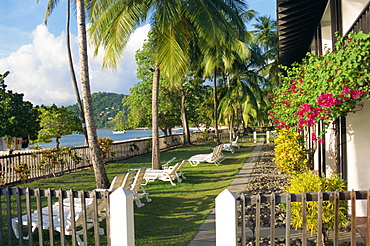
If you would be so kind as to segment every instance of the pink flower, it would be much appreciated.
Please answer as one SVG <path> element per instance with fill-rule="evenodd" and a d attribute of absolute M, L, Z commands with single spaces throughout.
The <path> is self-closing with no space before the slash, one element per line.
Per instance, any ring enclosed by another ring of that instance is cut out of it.
<path fill-rule="evenodd" d="M 336 105 L 341 104 L 340 100 L 333 97 L 332 94 L 321 94 L 317 100 L 319 106 L 323 107 L 327 107 L 328 108 L 332 106 L 332 105 Z"/>
<path fill-rule="evenodd" d="M 322 140 L 317 141 L 320 143 L 324 143 L 326 141 Z"/>
<path fill-rule="evenodd" d="M 355 90 L 352 92 L 352 98 L 354 98 L 354 99 L 360 96 L 365 93 L 365 91 Z"/>
<path fill-rule="evenodd" d="M 351 89 L 346 86 L 342 88 L 344 89 L 343 90 L 345 94 L 349 94 L 351 91 Z"/>
<path fill-rule="evenodd" d="M 312 133 L 312 141 L 317 141 L 317 138 L 315 133 Z"/>
<path fill-rule="evenodd" d="M 265 96 L 270 97 L 272 96 L 271 93 L 266 93 L 268 94 Z"/>

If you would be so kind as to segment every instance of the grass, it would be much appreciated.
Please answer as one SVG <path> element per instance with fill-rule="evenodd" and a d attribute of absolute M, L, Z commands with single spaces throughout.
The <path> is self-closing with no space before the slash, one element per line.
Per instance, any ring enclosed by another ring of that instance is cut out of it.
<path fill-rule="evenodd" d="M 140 209 L 135 206 L 135 239 L 136 245 L 187 245 L 194 236 L 201 224 L 214 206 L 215 197 L 228 186 L 240 169 L 254 147 L 254 144 L 248 143 L 241 143 L 241 149 L 237 149 L 234 154 L 228 152 L 224 153 L 227 159 L 218 166 L 207 163 L 202 163 L 195 167 L 191 166 L 188 162 L 183 166 L 182 170 L 187 178 L 173 187 L 169 182 L 157 181 L 149 183 L 145 188 L 153 202 L 149 203 L 143 200 L 146 205 Z M 47 188 L 56 189 L 93 190 L 95 186 L 93 170 L 89 169 L 58 177 L 40 180 L 29 184 L 19 185 L 20 189 L 25 187 L 47 189 Z M 110 164 L 105 167 L 110 181 L 115 176 L 126 172 L 130 168 L 134 168 L 151 167 L 151 156 L 142 156 L 119 162 Z M 174 162 L 189 158 L 193 155 L 201 153 L 210 153 L 215 145 L 207 144 L 180 148 L 161 153 L 161 162 L 163 163 L 175 156 L 176 160 Z"/>

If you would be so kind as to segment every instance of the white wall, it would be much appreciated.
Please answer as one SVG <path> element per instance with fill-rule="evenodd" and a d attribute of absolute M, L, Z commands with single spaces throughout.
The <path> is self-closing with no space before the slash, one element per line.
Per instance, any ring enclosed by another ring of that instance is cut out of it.
<path fill-rule="evenodd" d="M 348 114 L 347 119 L 347 147 L 348 177 L 348 190 L 366 190 L 370 189 L 370 100 L 364 100 L 364 108 L 360 111 Z M 364 200 L 363 202 L 357 202 L 356 212 L 357 216 L 366 216 L 366 204 Z"/>
<path fill-rule="evenodd" d="M 354 22 L 358 17 L 367 4 L 369 0 L 343 0 L 341 1 L 342 7 L 342 14 L 343 28 L 343 32 L 344 34 L 348 32 Z"/>

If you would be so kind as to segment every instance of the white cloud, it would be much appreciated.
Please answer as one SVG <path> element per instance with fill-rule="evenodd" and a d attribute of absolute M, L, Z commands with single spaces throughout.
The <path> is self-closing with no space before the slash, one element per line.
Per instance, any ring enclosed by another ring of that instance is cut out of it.
<path fill-rule="evenodd" d="M 24 94 L 24 99 L 30 101 L 36 105 L 50 105 L 54 103 L 58 105 L 67 105 L 74 104 L 76 100 L 69 72 L 64 33 L 58 36 L 55 36 L 49 32 L 47 27 L 39 24 L 33 32 L 33 40 L 31 44 L 24 45 L 7 57 L 0 59 L 0 74 L 8 70 L 11 72 L 4 82 L 7 84 L 7 89 Z M 113 71 L 101 68 L 101 60 L 102 54 L 93 59 L 92 48 L 89 49 L 89 67 L 91 88 L 92 92 L 97 92 L 101 91 L 128 94 L 130 88 L 137 82 L 136 75 L 136 65 L 134 56 L 137 49 L 141 48 L 143 42 L 151 26 L 147 25 L 137 29 L 132 36 L 125 49 L 122 61 L 117 69 Z M 77 38 L 72 36 L 71 41 L 77 79 L 79 80 L 78 51 L 77 48 Z"/>

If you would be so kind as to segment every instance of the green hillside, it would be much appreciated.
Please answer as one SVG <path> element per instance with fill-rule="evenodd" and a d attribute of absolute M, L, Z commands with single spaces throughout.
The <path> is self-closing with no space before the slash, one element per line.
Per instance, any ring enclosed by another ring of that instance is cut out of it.
<path fill-rule="evenodd" d="M 94 115 L 96 122 L 97 128 L 112 128 L 115 126 L 110 122 L 117 114 L 117 113 L 123 110 L 122 99 L 127 95 L 112 93 L 104 92 L 92 93 L 92 99 L 94 111 Z M 77 103 L 68 107 L 76 112 L 76 114 L 79 114 Z"/>

